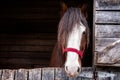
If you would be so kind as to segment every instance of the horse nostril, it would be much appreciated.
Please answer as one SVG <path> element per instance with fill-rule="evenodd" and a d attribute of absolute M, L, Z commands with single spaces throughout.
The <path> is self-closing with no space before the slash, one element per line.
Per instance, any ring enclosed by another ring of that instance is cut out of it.
<path fill-rule="evenodd" d="M 77 72 L 79 73 L 80 72 L 80 68 L 78 66 Z"/>

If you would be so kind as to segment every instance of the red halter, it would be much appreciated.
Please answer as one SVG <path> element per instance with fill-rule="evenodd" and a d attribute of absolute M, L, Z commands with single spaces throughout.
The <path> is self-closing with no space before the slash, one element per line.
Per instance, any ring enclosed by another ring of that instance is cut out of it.
<path fill-rule="evenodd" d="M 66 48 L 64 49 L 63 50 L 63 54 L 66 52 L 74 52 L 78 54 L 81 58 L 82 59 L 83 58 L 84 50 L 82 51 L 79 50 L 74 48 Z"/>

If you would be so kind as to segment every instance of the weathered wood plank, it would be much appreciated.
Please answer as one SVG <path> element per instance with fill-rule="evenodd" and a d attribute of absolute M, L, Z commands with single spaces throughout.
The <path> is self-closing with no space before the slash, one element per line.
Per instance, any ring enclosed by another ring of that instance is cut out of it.
<path fill-rule="evenodd" d="M 93 68 L 89 67 L 83 67 L 82 70 L 83 71 L 79 74 L 78 79 L 79 80 L 93 80 Z"/>
<path fill-rule="evenodd" d="M 94 54 L 97 54 L 97 58 L 95 59 L 97 59 L 97 63 L 101 63 L 114 65 L 115 64 L 119 64 L 120 60 L 120 48 L 119 50 L 120 46 L 120 42 L 119 44 L 120 40 L 119 38 L 97 38 L 95 41 L 95 51 L 96 51 L 98 52 Z"/>
<path fill-rule="evenodd" d="M 30 70 L 26 69 L 22 69 L 12 70 L 7 69 L 3 70 L 3 74 L 2 76 L 6 77 L 3 79 L 4 78 L 0 79 L 1 80 L 96 80 L 94 79 L 93 78 L 93 68 L 89 67 L 88 69 L 88 67 L 84 67 L 83 69 L 82 67 L 82 73 L 80 73 L 80 75 L 76 78 L 68 78 L 66 74 L 67 73 L 65 73 L 63 68 L 42 68 L 28 69 Z M 101 69 L 99 69 L 96 71 L 97 75 L 97 80 L 119 80 L 120 73 L 117 69 L 117 71 L 111 70 L 103 70 L 103 68 Z M 15 70 L 15 75 L 14 73 Z"/>
<path fill-rule="evenodd" d="M 99 67 L 101 66 L 102 67 L 106 67 L 104 66 L 111 67 L 119 67 L 120 66 L 120 62 L 119 62 L 115 64 L 111 64 L 103 63 L 99 63 L 95 62 L 97 63 L 93 64 Z"/>
<path fill-rule="evenodd" d="M 120 3 L 120 1 L 118 0 L 96 0 L 104 3 L 112 4 L 116 3 Z"/>
<path fill-rule="evenodd" d="M 18 58 L 31 59 L 46 59 L 50 58 L 51 54 L 52 51 L 48 52 L 47 51 L 39 52 L 41 51 L 35 52 L 37 51 L 31 51 L 33 52 L 27 51 L 29 52 L 0 52 L 0 58 Z"/>
<path fill-rule="evenodd" d="M 15 46 L 17 45 L 13 46 L 6 46 L 2 45 L 4 46 L 0 46 L 0 51 L 52 51 L 54 47 L 55 46 Z"/>
<path fill-rule="evenodd" d="M 3 73 L 2 69 L 0 69 L 0 80 L 2 80 L 2 73 Z"/>
<path fill-rule="evenodd" d="M 29 69 L 36 68 L 46 67 L 49 66 L 49 63 L 44 63 L 34 64 L 35 63 L 29 64 L 19 64 L 15 63 L 17 64 L 11 63 L 0 63 L 1 67 L 0 65 L 0 69 L 5 69 L 3 68 L 8 69 L 14 69 L 27 68 Z M 47 61 L 49 62 L 49 60 Z M 32 61 L 32 60 L 31 59 L 31 61 Z M 17 62 L 17 61 L 16 60 L 16 62 Z"/>
<path fill-rule="evenodd" d="M 111 80 L 119 80 L 120 78 L 120 72 L 115 72 L 117 71 L 113 72 L 115 71 L 111 71 L 112 74 L 115 74 L 115 77 L 112 77 Z"/>
<path fill-rule="evenodd" d="M 55 18 L 55 20 L 59 18 L 57 13 L 56 15 L 54 12 L 54 14 L 49 12 L 49 14 L 44 14 L 46 13 L 41 14 L 43 13 L 35 14 L 36 13 L 32 14 L 34 13 L 30 14 L 25 13 L 27 14 L 2 14 L 0 15 L 1 19 L 3 18 L 7 19 L 11 18 L 16 19 L 40 19 L 42 21 L 43 19 L 45 23 L 45 19 L 46 19 L 50 20 L 50 18 L 52 22 L 56 22 L 54 20 Z"/>
<path fill-rule="evenodd" d="M 98 80 L 114 80 L 115 74 L 113 73 L 111 73 L 107 71 L 97 71 L 98 76 Z"/>
<path fill-rule="evenodd" d="M 23 8 L 21 7 L 49 7 L 47 6 L 51 7 L 54 7 L 60 4 L 59 3 L 58 1 L 50 0 L 52 1 L 46 0 L 48 1 L 33 1 L 35 2 L 31 1 L 27 2 L 29 1 L 18 1 L 20 2 L 14 1 L 10 1 L 4 2 L 6 1 L 1 2 L 1 4 L 4 4 L 11 3 L 7 5 L 1 5 L 3 8 L 6 7 L 12 8 L 16 6 L 18 8 L 19 7 Z"/>
<path fill-rule="evenodd" d="M 54 68 L 49 68 L 51 69 L 45 68 L 43 68 L 42 71 L 42 80 L 54 80 Z"/>
<path fill-rule="evenodd" d="M 39 19 L 40 14 L 39 16 L 38 13 L 41 14 L 47 15 L 43 18 L 48 19 L 55 19 L 59 17 L 60 16 L 47 16 L 50 15 L 56 15 L 56 13 L 57 11 L 58 13 L 57 14 L 59 14 L 59 8 L 60 7 L 50 7 L 52 6 L 48 7 L 44 6 L 45 7 L 22 7 L 14 8 L 16 7 L 12 8 L 1 8 L 0 12 L 1 11 L 2 12 L 0 16 L 2 17 L 2 14 L 7 16 L 4 17 L 6 17 L 8 16 L 4 13 L 10 13 L 7 15 L 12 15 L 13 16 L 18 15 L 19 17 L 18 13 L 19 14 L 21 15 L 19 16 L 23 16 L 27 14 L 30 15 L 30 13 L 32 18 L 32 14 L 34 17 L 36 13 L 37 14 Z M 50 12 L 49 13 L 49 14 L 46 13 Z M 43 17 L 42 15 L 41 17 Z M 13 14 L 14 14 L 15 15 L 13 15 Z"/>
<path fill-rule="evenodd" d="M 96 25 L 95 28 L 95 37 L 98 38 L 120 38 L 120 25 Z"/>
<path fill-rule="evenodd" d="M 7 69 L 3 70 L 2 77 L 2 79 L 0 80 L 14 80 L 14 70 L 10 70 Z"/>
<path fill-rule="evenodd" d="M 99 51 L 98 52 L 102 51 L 105 47 L 114 42 L 120 39 L 118 38 L 96 38 L 95 41 L 95 51 Z"/>
<path fill-rule="evenodd" d="M 95 23 L 102 23 L 107 24 L 105 23 L 109 24 L 107 23 L 112 24 L 112 23 L 115 24 L 119 24 L 120 23 L 120 19 L 119 15 L 120 17 L 120 12 L 118 11 L 96 11 L 95 16 Z"/>
<path fill-rule="evenodd" d="M 95 79 L 84 78 L 80 78 L 77 80 L 93 80 Z"/>
<path fill-rule="evenodd" d="M 113 48 L 107 51 L 105 53 L 99 52 L 100 55 L 98 56 L 98 63 L 107 63 L 107 64 L 115 64 L 118 63 L 120 61 L 120 44 L 118 44 L 114 47 Z M 101 53 L 101 54 L 100 53 Z"/>
<path fill-rule="evenodd" d="M 116 76 L 117 75 L 113 72 L 117 72 L 113 70 L 117 70 L 118 73 L 119 71 L 117 69 L 108 67 L 103 67 L 105 68 L 101 67 L 97 67 L 95 71 L 96 75 L 96 79 L 94 80 L 114 80 L 114 79 Z"/>
<path fill-rule="evenodd" d="M 41 68 L 37 68 L 35 69 L 30 69 L 29 72 L 29 79 L 27 80 L 41 80 L 42 76 L 41 77 L 42 72 L 41 74 Z"/>
<path fill-rule="evenodd" d="M 21 59 L 17 58 L 0 58 L 0 63 L 11 64 L 15 64 L 13 65 L 20 64 L 24 64 L 22 65 L 27 64 L 42 64 L 40 65 L 45 64 L 49 64 L 49 59 L 27 59 L 21 58 L 23 59 L 19 58 Z"/>
<path fill-rule="evenodd" d="M 67 76 L 63 68 L 55 68 L 55 80 L 67 80 L 68 77 Z"/>
<path fill-rule="evenodd" d="M 56 41 L 57 35 L 58 34 L 50 33 L 37 33 L 31 34 L 33 33 L 20 34 L 9 34 L 5 33 L 7 34 L 3 33 L 5 34 L 0 34 L 0 38 L 3 39 L 21 39 L 19 40 L 24 39 L 39 39 L 37 40 L 41 39 L 46 40 L 44 39 L 48 40 L 48 39 L 50 40 L 53 39 L 51 40 L 55 39 Z"/>
<path fill-rule="evenodd" d="M 97 67 L 99 68 L 96 68 L 96 72 L 98 75 L 98 80 L 100 79 L 101 80 L 119 80 L 120 78 L 119 77 L 120 73 L 119 70 L 120 72 L 119 67 L 103 67 L 105 68 L 101 67 Z"/>
<path fill-rule="evenodd" d="M 34 46 L 35 45 L 43 46 L 41 45 L 47 45 L 45 46 L 50 45 L 48 46 L 52 45 L 50 46 L 55 45 L 56 41 L 57 40 L 45 40 L 31 39 L 6 39 L 8 40 L 4 39 L 0 39 L 0 45 L 22 45 L 20 46 L 24 45 L 22 46 L 29 45 L 33 46 L 32 45 Z"/>
<path fill-rule="evenodd" d="M 20 69 L 16 71 L 15 74 L 15 80 L 29 80 L 27 79 L 28 75 L 28 70 L 26 69 Z"/>
<path fill-rule="evenodd" d="M 95 0 L 95 9 L 98 10 L 120 10 L 120 1 L 118 0 Z"/>

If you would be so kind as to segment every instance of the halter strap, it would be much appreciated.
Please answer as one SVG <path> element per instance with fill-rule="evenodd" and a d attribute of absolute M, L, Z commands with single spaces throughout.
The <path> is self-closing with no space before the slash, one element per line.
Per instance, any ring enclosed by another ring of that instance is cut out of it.
<path fill-rule="evenodd" d="M 63 54 L 66 52 L 74 52 L 78 54 L 81 58 L 82 60 L 84 51 L 85 50 L 81 51 L 80 50 L 73 48 L 66 48 L 64 49 L 63 50 Z"/>

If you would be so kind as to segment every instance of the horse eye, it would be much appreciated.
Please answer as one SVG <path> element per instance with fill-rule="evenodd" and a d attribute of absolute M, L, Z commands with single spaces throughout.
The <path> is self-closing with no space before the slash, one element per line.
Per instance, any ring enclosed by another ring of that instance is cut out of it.
<path fill-rule="evenodd" d="M 83 33 L 84 34 L 86 34 L 85 30 Z"/>

